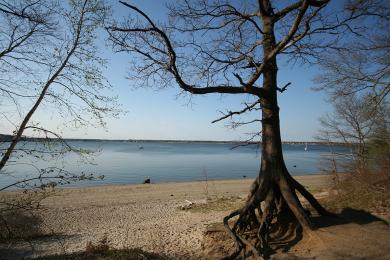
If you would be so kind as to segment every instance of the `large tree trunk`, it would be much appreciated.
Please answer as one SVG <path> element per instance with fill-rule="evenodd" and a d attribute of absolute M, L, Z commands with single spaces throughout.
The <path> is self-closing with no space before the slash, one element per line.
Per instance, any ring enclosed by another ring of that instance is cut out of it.
<path fill-rule="evenodd" d="M 307 217 L 303 208 L 295 194 L 295 190 L 289 180 L 291 178 L 284 163 L 280 130 L 279 108 L 277 98 L 277 63 L 275 55 L 269 62 L 263 74 L 263 88 L 266 94 L 261 100 L 262 112 L 262 152 L 260 176 L 267 180 L 269 188 L 274 195 L 273 196 L 281 197 L 281 203 L 287 202 L 289 207 L 302 225 L 304 229 L 310 229 L 310 222 Z M 264 17 L 264 34 L 263 43 L 264 57 L 267 57 L 275 47 L 274 25 L 271 18 Z"/>
<path fill-rule="evenodd" d="M 265 67 L 263 74 L 263 83 L 264 95 L 260 101 L 262 109 L 262 143 L 261 166 L 259 174 L 251 187 L 249 195 L 245 206 L 233 212 L 224 219 L 225 226 L 236 243 L 237 250 L 232 257 L 234 258 L 240 255 L 244 257 L 250 252 L 255 255 L 261 255 L 266 256 L 269 252 L 269 248 L 268 244 L 271 227 L 278 227 L 271 229 L 280 232 L 287 232 L 286 226 L 298 222 L 305 232 L 309 232 L 312 228 L 307 211 L 303 207 L 297 196 L 296 189 L 303 195 L 316 210 L 321 215 L 329 214 L 306 189 L 291 177 L 285 165 L 283 157 L 280 130 L 279 110 L 277 98 L 277 66 L 276 57 L 270 59 Z M 267 17 L 263 17 L 264 35 L 263 41 L 264 57 L 267 57 L 275 46 L 274 27 L 272 19 Z M 238 216 L 232 229 L 228 221 L 237 215 Z"/>

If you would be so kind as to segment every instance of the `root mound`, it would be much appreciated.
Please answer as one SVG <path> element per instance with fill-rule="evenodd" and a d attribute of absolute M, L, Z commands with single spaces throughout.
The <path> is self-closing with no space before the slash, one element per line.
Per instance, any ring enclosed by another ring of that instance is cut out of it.
<path fill-rule="evenodd" d="M 269 244 L 271 253 L 263 259 L 362 259 L 390 259 L 390 227 L 386 222 L 364 211 L 351 209 L 343 209 L 336 217 L 322 216 L 315 216 L 311 217 L 312 222 L 318 228 L 307 236 L 303 236 L 302 228 L 292 228 L 289 230 L 297 232 L 283 237 L 276 236 L 275 233 L 270 233 L 270 237 Z M 236 250 L 234 243 L 223 224 L 219 223 L 208 227 L 204 235 L 202 247 L 206 259 L 222 259 L 233 255 Z M 259 259 L 259 257 L 252 254 L 245 259 Z"/>

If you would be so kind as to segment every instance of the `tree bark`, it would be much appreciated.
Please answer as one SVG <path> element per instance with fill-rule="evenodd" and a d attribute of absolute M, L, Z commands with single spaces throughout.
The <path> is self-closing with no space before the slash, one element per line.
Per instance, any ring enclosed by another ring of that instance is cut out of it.
<path fill-rule="evenodd" d="M 264 95 L 260 97 L 260 103 L 262 110 L 262 144 L 261 165 L 259 174 L 251 187 L 249 195 L 245 206 L 233 212 L 228 216 L 224 218 L 224 224 L 232 238 L 236 241 L 237 250 L 231 257 L 236 258 L 241 254 L 244 258 L 250 250 L 251 254 L 267 256 L 270 253 L 268 243 L 272 226 L 277 225 L 278 229 L 288 233 L 288 224 L 298 221 L 304 232 L 310 232 L 312 227 L 307 210 L 305 210 L 298 198 L 296 191 L 297 190 L 302 194 L 319 214 L 324 215 L 329 215 L 330 213 L 320 205 L 316 199 L 300 184 L 292 178 L 288 171 L 283 158 L 280 128 L 279 110 L 277 96 L 277 73 L 278 69 L 277 64 L 276 57 L 272 57 L 268 62 L 263 71 L 263 85 Z M 270 53 L 275 47 L 274 22 L 271 16 L 262 15 L 264 35 L 262 44 L 264 52 L 264 57 L 268 57 Z M 238 217 L 232 229 L 229 225 L 228 220 L 238 215 Z M 247 234 L 257 230 L 256 238 Z M 273 221 L 274 217 L 278 220 L 274 223 Z"/>
<path fill-rule="evenodd" d="M 280 190 L 282 198 L 286 200 L 287 204 L 299 221 L 305 230 L 312 228 L 303 208 L 295 194 L 295 190 L 293 185 L 289 180 L 289 175 L 283 158 L 280 128 L 279 110 L 277 96 L 277 73 L 278 69 L 277 65 L 276 56 L 269 60 L 268 66 L 265 67 L 263 74 L 263 90 L 267 93 L 264 98 L 261 98 L 262 114 L 262 153 L 260 174 L 265 176 L 266 179 L 271 179 L 271 188 Z M 263 16 L 263 23 L 264 32 L 263 43 L 264 57 L 267 57 L 275 47 L 274 23 L 271 17 Z"/>

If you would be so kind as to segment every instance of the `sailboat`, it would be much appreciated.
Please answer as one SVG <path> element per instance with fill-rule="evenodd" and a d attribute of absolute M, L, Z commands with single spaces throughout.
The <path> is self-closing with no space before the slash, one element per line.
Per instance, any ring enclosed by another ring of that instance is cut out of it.
<path fill-rule="evenodd" d="M 304 150 L 307 151 L 308 147 L 306 142 Z"/>

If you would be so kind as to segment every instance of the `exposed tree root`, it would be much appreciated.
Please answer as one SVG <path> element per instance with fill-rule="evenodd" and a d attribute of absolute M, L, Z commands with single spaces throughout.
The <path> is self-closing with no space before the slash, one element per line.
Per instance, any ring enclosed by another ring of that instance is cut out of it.
<path fill-rule="evenodd" d="M 250 256 L 255 259 L 260 258 L 268 258 L 272 252 L 271 243 L 277 248 L 286 243 L 285 241 L 293 241 L 298 235 L 299 230 L 308 233 L 313 229 L 309 217 L 309 211 L 305 210 L 298 198 L 296 191 L 298 191 L 320 215 L 330 215 L 332 214 L 322 207 L 312 194 L 290 176 L 286 169 L 282 169 L 278 174 L 260 174 L 252 184 L 250 190 L 245 206 L 234 211 L 224 218 L 224 224 L 229 234 L 235 243 L 236 251 L 225 259 L 246 258 Z M 229 221 L 233 220 L 233 225 Z"/>

